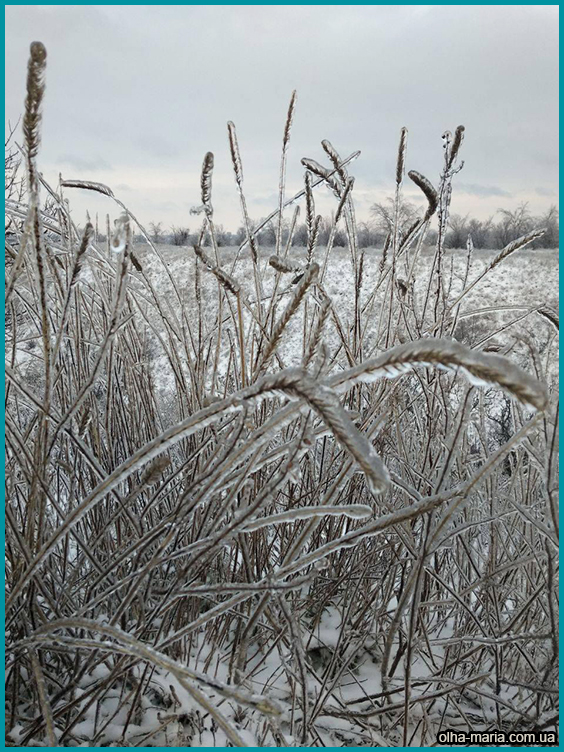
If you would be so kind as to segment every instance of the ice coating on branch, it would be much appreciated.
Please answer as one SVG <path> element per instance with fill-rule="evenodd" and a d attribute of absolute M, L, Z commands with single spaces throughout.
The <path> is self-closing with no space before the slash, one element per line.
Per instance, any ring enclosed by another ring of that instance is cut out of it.
<path fill-rule="evenodd" d="M 420 173 L 414 170 L 410 170 L 408 175 L 413 182 L 422 190 L 428 201 L 428 207 L 424 219 L 426 221 L 436 212 L 438 205 L 438 196 L 436 190 L 428 179 Z"/>
<path fill-rule="evenodd" d="M 433 338 L 425 338 L 412 342 L 408 342 L 388 350 L 376 358 L 368 360 L 361 364 L 330 379 L 327 383 L 340 391 L 358 381 L 369 382 L 384 378 L 393 378 L 417 366 L 431 366 L 448 370 L 458 370 L 472 383 L 480 386 L 489 385 L 497 386 L 516 399 L 539 410 L 545 410 L 548 398 L 546 386 L 504 357 L 471 349 L 453 340 Z"/>
<path fill-rule="evenodd" d="M 335 218 L 334 222 L 337 224 L 341 216 L 347 201 L 354 185 L 354 178 L 348 179 L 344 189 L 339 203 L 337 209 L 335 213 Z"/>
<path fill-rule="evenodd" d="M 341 506 L 323 506 L 299 508 L 278 514 L 251 521 L 243 529 L 244 532 L 251 532 L 255 530 L 275 524 L 290 523 L 297 521 L 315 517 L 332 516 L 344 516 L 354 519 L 364 519 L 372 516 L 372 509 L 368 505 L 358 504 L 352 504 Z"/>
<path fill-rule="evenodd" d="M 111 248 L 116 253 L 120 253 L 124 251 L 126 247 L 127 237 L 127 231 L 129 220 L 128 214 L 124 212 L 115 223 L 114 233 L 111 242 Z"/>
<path fill-rule="evenodd" d="M 330 186 L 336 195 L 340 197 L 341 193 L 341 186 L 335 175 L 335 171 L 331 171 L 324 167 L 315 160 L 308 158 L 303 158 L 301 161 L 303 166 L 312 173 L 319 177 Z"/>
<path fill-rule="evenodd" d="M 299 267 L 294 264 L 289 264 L 288 262 L 276 255 L 271 255 L 269 259 L 269 265 L 277 271 L 281 273 L 290 273 L 298 271 Z"/>
<path fill-rule="evenodd" d="M 98 192 L 111 198 L 114 198 L 114 194 L 110 188 L 104 184 L 92 181 L 76 180 L 64 180 L 60 183 L 62 187 L 75 188 Z"/>
<path fill-rule="evenodd" d="M 248 694 L 224 683 L 212 676 L 190 668 L 171 658 L 145 642 L 140 641 L 118 628 L 93 620 L 76 617 L 68 619 L 63 619 L 44 625 L 35 632 L 32 638 L 38 641 L 49 637 L 54 643 L 68 641 L 78 647 L 81 643 L 96 648 L 105 647 L 115 652 L 142 658 L 182 679 L 188 679 L 213 690 L 223 696 L 259 710 L 268 715 L 279 715 L 282 711 L 280 704 L 271 698 L 263 695 Z M 88 631 L 102 635 L 106 640 L 95 640 L 84 638 L 55 636 L 51 633 L 70 629 Z"/>
<path fill-rule="evenodd" d="M 240 286 L 237 281 L 222 269 L 214 264 L 207 256 L 201 247 L 195 244 L 194 249 L 196 254 L 201 260 L 209 271 L 214 274 L 223 286 L 233 294 L 236 295 L 240 293 Z"/>

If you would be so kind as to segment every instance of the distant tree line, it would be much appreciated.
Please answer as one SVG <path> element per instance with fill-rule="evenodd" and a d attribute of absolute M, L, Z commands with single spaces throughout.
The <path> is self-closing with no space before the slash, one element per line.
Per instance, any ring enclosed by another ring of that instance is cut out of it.
<path fill-rule="evenodd" d="M 449 222 L 449 230 L 446 237 L 447 246 L 451 248 L 464 247 L 470 234 L 475 248 L 501 248 L 533 229 L 544 228 L 545 234 L 531 244 L 533 248 L 559 248 L 559 213 L 556 206 L 551 206 L 547 212 L 540 216 L 533 216 L 526 203 L 522 203 L 515 210 L 499 209 L 496 217 L 491 217 L 486 220 L 478 220 L 467 215 L 452 215 Z"/>
<path fill-rule="evenodd" d="M 526 203 L 522 203 L 514 210 L 500 209 L 486 220 L 479 220 L 468 215 L 452 214 L 449 219 L 446 243 L 447 248 L 465 248 L 470 235 L 474 246 L 479 249 L 501 248 L 535 228 L 545 228 L 545 235 L 532 244 L 533 248 L 555 248 L 559 246 L 559 213 L 557 207 L 553 206 L 541 216 L 533 216 Z M 393 226 L 394 218 L 394 208 L 392 199 L 372 205 L 369 221 L 358 223 L 358 241 L 361 248 L 382 247 Z M 197 242 L 197 233 L 184 226 L 173 226 L 167 231 L 161 222 L 148 225 L 154 243 L 182 246 L 191 246 Z M 241 226 L 234 233 L 220 225 L 215 225 L 216 235 L 219 246 L 238 246 L 246 239 L 245 229 Z M 408 201 L 403 203 L 397 218 L 400 238 L 419 216 L 419 209 Z M 257 234 L 258 243 L 265 247 L 272 247 L 276 244 L 277 219 L 265 225 Z M 294 228 L 293 246 L 305 246 L 307 242 L 307 227 L 304 222 Z M 327 243 L 332 224 L 332 218 L 322 218 L 319 234 L 318 244 L 322 246 Z M 336 232 L 334 247 L 344 247 L 348 243 L 344 227 Z M 286 218 L 283 223 L 282 243 L 286 244 L 290 228 L 290 221 Z M 426 242 L 431 245 L 437 240 L 437 230 L 431 229 L 427 235 Z M 262 220 L 253 226 L 262 224 Z"/>

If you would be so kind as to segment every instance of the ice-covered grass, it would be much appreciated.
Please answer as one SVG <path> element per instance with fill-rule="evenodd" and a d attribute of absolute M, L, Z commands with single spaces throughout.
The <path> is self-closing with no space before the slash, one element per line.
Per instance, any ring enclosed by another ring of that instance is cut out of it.
<path fill-rule="evenodd" d="M 143 232 L 129 209 L 118 216 L 110 242 L 98 242 L 91 224 L 78 231 L 66 202 L 75 189 L 96 190 L 113 199 L 111 189 L 92 183 L 65 180 L 55 190 L 44 184 L 36 167 L 46 51 L 32 45 L 24 126 L 27 191 L 8 206 L 6 384 L 7 742 L 13 746 L 431 746 L 440 731 L 555 729 L 557 721 L 557 364 L 556 251 L 526 251 L 536 231 L 495 252 L 445 251 L 445 230 L 464 130 L 447 134 L 437 187 L 414 170 L 408 173 L 427 201 L 427 210 L 406 233 L 392 232 L 384 249 L 360 251 L 357 244 L 353 184 L 345 162 L 325 140 L 326 167 L 305 158 L 305 192 L 278 223 L 276 247 L 259 248 L 246 209 L 242 165 L 233 124 L 227 131 L 248 240 L 238 249 L 217 248 L 212 197 L 213 154 L 205 155 L 202 173 L 201 233 L 195 249 L 132 244 L 132 233 Z M 317 247 L 316 183 L 325 183 L 336 196 L 329 246 Z M 283 181 L 295 104 L 293 96 L 284 130 L 278 210 L 288 202 Z M 396 206 L 401 205 L 408 132 L 401 131 L 396 173 Z M 297 204 L 306 215 L 308 248 L 291 244 Z M 438 243 L 429 250 L 424 243 L 429 224 L 439 221 Z M 347 233 L 347 249 L 332 248 L 338 227 Z"/>

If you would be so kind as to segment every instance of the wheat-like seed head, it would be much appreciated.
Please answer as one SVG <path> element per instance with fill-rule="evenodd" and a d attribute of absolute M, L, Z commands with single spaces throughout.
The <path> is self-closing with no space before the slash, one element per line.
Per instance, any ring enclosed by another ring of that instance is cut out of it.
<path fill-rule="evenodd" d="M 306 225 L 308 236 L 309 237 L 313 229 L 313 225 L 315 220 L 315 204 L 312 186 L 312 173 L 308 170 L 306 170 L 305 177 L 305 187 L 306 209 Z"/>
<path fill-rule="evenodd" d="M 338 153 L 331 143 L 331 142 L 326 139 L 322 141 L 322 147 L 328 155 L 332 163 L 335 170 L 341 179 L 344 186 L 348 178 L 348 174 L 345 167 L 342 165 L 342 161 Z"/>
<path fill-rule="evenodd" d="M 462 144 L 464 137 L 465 128 L 463 125 L 459 125 L 456 129 L 448 154 L 447 167 L 450 169 L 453 165 Z"/>
<path fill-rule="evenodd" d="M 207 152 L 204 158 L 201 176 L 201 194 L 202 202 L 206 215 L 210 218 L 213 214 L 213 209 L 211 201 L 212 180 L 212 176 L 214 165 L 214 156 L 212 152 Z"/>
<path fill-rule="evenodd" d="M 289 143 L 290 137 L 290 133 L 293 121 L 295 109 L 296 104 L 297 94 L 296 90 L 294 90 L 291 97 L 284 129 L 283 142 L 283 148 L 285 149 Z"/>
<path fill-rule="evenodd" d="M 288 394 L 292 394 L 306 401 L 322 418 L 342 446 L 347 449 L 365 474 L 370 489 L 373 494 L 381 494 L 388 488 L 389 482 L 388 470 L 365 435 L 356 428 L 331 389 L 321 385 L 302 369 L 287 369 L 272 376 L 265 376 L 261 381 L 261 389 L 276 389 Z"/>
<path fill-rule="evenodd" d="M 301 158 L 302 165 L 322 179 L 326 180 L 330 172 L 330 171 L 315 160 L 308 158 Z"/>
<path fill-rule="evenodd" d="M 500 252 L 492 261 L 489 265 L 488 269 L 493 269 L 511 254 L 544 235 L 545 231 L 543 228 L 539 230 L 534 230 L 509 243 Z"/>
<path fill-rule="evenodd" d="M 316 280 L 319 272 L 319 266 L 314 263 L 307 267 L 296 288 L 290 301 L 275 326 L 262 358 L 259 370 L 265 368 L 274 352 L 280 338 L 289 321 L 293 317 L 311 284 Z"/>
<path fill-rule="evenodd" d="M 354 178 L 348 179 L 335 213 L 335 224 L 337 224 L 341 216 L 347 201 L 353 188 L 354 184 Z"/>
<path fill-rule="evenodd" d="M 133 266 L 138 272 L 142 272 L 143 270 L 142 264 L 140 262 L 136 255 L 132 252 L 130 252 L 129 257 L 130 255 L 131 262 Z"/>
<path fill-rule="evenodd" d="M 230 275 L 212 262 L 199 245 L 194 245 L 194 251 L 204 264 L 209 271 L 214 274 L 221 284 L 230 292 L 235 295 L 237 295 L 241 292 L 241 288 L 238 282 Z"/>
<path fill-rule="evenodd" d="M 427 220 L 436 212 L 438 204 L 438 194 L 429 180 L 417 171 L 411 170 L 408 174 L 410 178 L 422 191 L 425 195 L 428 201 L 428 207 L 424 219 Z"/>
<path fill-rule="evenodd" d="M 41 106 L 45 90 L 46 50 L 42 43 L 36 41 L 30 45 L 30 57 L 28 62 L 27 85 L 27 94 L 25 102 L 25 111 L 23 121 L 23 130 L 26 149 L 29 158 L 34 159 L 38 152 L 40 140 L 41 112 Z"/>
<path fill-rule="evenodd" d="M 459 369 L 474 385 L 496 385 L 518 400 L 539 410 L 544 410 L 548 400 L 546 385 L 530 375 L 504 357 L 471 349 L 453 340 L 437 338 L 425 338 L 393 347 L 382 354 L 332 378 L 328 382 L 332 387 L 349 385 L 357 381 L 370 382 L 382 378 L 393 378 L 419 365 L 430 365 L 451 370 Z"/>
<path fill-rule="evenodd" d="M 407 147 L 408 128 L 402 127 L 401 133 L 396 166 L 396 185 L 400 186 L 402 182 L 405 168 L 405 162 Z"/>
<path fill-rule="evenodd" d="M 85 254 L 92 237 L 93 231 L 93 225 L 88 221 L 84 230 L 79 248 L 76 256 L 73 270 L 71 275 L 70 286 L 71 288 L 76 284 L 81 268 L 84 254 Z"/>
<path fill-rule="evenodd" d="M 63 187 L 76 188 L 98 192 L 111 198 L 114 198 L 114 194 L 110 188 L 104 184 L 92 181 L 76 180 L 62 180 L 60 184 Z"/>
<path fill-rule="evenodd" d="M 380 271 L 382 272 L 385 267 L 387 259 L 387 255 L 392 241 L 392 237 L 391 233 L 388 233 L 385 240 L 382 252 L 382 257 L 380 263 Z"/>
<path fill-rule="evenodd" d="M 269 259 L 269 263 L 272 268 L 281 273 L 291 273 L 297 271 L 299 267 L 289 264 L 278 256 L 272 254 Z"/>
<path fill-rule="evenodd" d="M 243 179 L 243 172 L 235 126 L 233 122 L 229 121 L 227 125 L 231 158 L 237 183 L 242 187 Z"/>
<path fill-rule="evenodd" d="M 321 165 L 315 160 L 308 158 L 302 158 L 301 162 L 304 167 L 311 172 L 316 175 L 329 185 L 337 197 L 340 198 L 341 192 L 341 186 L 339 182 L 331 172 L 331 171 Z"/>
<path fill-rule="evenodd" d="M 321 225 L 322 219 L 322 215 L 317 215 L 314 221 L 311 233 L 308 238 L 307 255 L 308 263 L 311 263 L 317 242 Z"/>

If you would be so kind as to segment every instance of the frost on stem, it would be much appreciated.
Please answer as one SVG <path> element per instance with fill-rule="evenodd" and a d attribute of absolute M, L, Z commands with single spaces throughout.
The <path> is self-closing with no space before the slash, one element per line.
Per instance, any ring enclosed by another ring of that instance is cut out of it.
<path fill-rule="evenodd" d="M 120 253 L 124 251 L 126 247 L 129 222 L 128 214 L 124 212 L 115 223 L 114 231 L 111 242 L 111 248 L 116 253 Z"/>
<path fill-rule="evenodd" d="M 473 383 L 480 386 L 489 385 L 498 386 L 518 400 L 539 410 L 545 410 L 548 398 L 546 386 L 504 357 L 471 349 L 453 340 L 430 338 L 412 341 L 390 349 L 381 355 L 332 378 L 328 382 L 332 387 L 346 388 L 357 381 L 370 383 L 381 378 L 393 378 L 419 365 L 433 366 L 450 370 L 459 370 Z"/>

